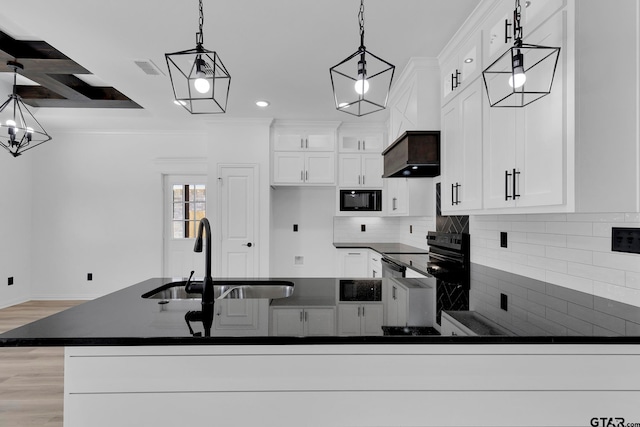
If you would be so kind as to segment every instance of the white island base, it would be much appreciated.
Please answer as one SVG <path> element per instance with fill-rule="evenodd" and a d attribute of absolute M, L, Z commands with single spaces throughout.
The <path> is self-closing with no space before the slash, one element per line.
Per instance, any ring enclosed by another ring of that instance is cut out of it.
<path fill-rule="evenodd" d="M 621 425 L 619 418 L 624 418 L 624 423 L 640 423 L 640 345 L 595 345 L 429 344 L 425 345 L 282 345 L 87 347 L 66 347 L 64 427 L 217 426 L 510 426 L 575 426 L 608 425 L 601 418 L 612 418 L 612 425 Z"/>

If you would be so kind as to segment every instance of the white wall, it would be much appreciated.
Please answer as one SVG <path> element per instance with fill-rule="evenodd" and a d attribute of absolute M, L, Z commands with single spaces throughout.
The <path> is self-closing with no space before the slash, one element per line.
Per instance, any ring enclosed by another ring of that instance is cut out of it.
<path fill-rule="evenodd" d="M 346 217 L 340 216 L 334 218 L 334 241 L 345 243 L 359 242 L 400 243 L 427 250 L 428 248 L 426 237 L 428 231 L 435 231 L 435 217 Z M 365 232 L 361 232 L 361 225 L 365 225 Z"/>
<path fill-rule="evenodd" d="M 204 134 L 188 133 L 139 131 L 62 133 L 57 131 L 52 141 L 28 153 L 33 162 L 33 212 L 31 252 L 32 298 L 91 298 L 108 293 L 161 273 L 162 251 L 163 211 L 162 174 L 167 166 L 157 162 L 156 158 L 195 156 L 205 156 Z M 87 273 L 93 273 L 93 281 L 87 281 Z M 187 166 L 181 172 L 189 171 Z"/>
<path fill-rule="evenodd" d="M 275 277 L 335 277 L 336 270 L 335 249 L 333 245 L 333 217 L 335 213 L 335 187 L 274 187 L 271 191 L 272 224 L 271 231 L 271 274 Z M 303 256 L 303 264 L 295 264 L 295 256 Z M 298 232 L 293 231 L 293 224 L 298 224 Z"/>
<path fill-rule="evenodd" d="M 31 200 L 32 190 L 31 182 L 32 162 L 30 157 L 26 154 L 15 159 L 3 148 L 0 153 L 0 308 L 23 302 L 30 299 L 31 284 L 31 273 L 35 264 L 30 255 L 31 218 L 32 210 Z M 14 282 L 13 286 L 8 286 L 8 277 L 14 277 Z"/>
<path fill-rule="evenodd" d="M 640 255 L 611 252 L 611 227 L 640 227 L 640 213 L 604 213 L 599 214 L 479 215 L 470 217 L 471 251 L 471 261 L 480 264 L 503 270 L 625 303 L 640 306 Z M 507 232 L 508 248 L 500 248 L 500 232 Z"/>

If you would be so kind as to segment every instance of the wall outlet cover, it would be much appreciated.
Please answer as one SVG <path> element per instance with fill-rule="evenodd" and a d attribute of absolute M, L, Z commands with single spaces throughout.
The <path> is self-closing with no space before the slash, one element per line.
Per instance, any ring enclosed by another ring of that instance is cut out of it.
<path fill-rule="evenodd" d="M 293 224 L 293 232 L 298 232 L 298 224 Z"/>
<path fill-rule="evenodd" d="M 612 227 L 612 238 L 611 243 L 612 247 L 612 251 L 640 254 L 640 228 L 624 228 Z"/>
<path fill-rule="evenodd" d="M 93 280 L 93 276 L 92 273 L 88 273 L 87 276 L 87 281 L 91 281 Z"/>
<path fill-rule="evenodd" d="M 508 311 L 508 298 L 506 294 L 501 293 L 500 296 L 500 308 L 505 311 Z"/>
<path fill-rule="evenodd" d="M 507 248 L 508 246 L 507 236 L 507 232 L 500 232 L 500 246 L 503 248 Z"/>
<path fill-rule="evenodd" d="M 14 277 L 8 277 L 8 286 L 10 286 L 14 284 Z"/>
<path fill-rule="evenodd" d="M 366 226 L 365 224 L 361 224 L 361 232 L 366 232 Z"/>

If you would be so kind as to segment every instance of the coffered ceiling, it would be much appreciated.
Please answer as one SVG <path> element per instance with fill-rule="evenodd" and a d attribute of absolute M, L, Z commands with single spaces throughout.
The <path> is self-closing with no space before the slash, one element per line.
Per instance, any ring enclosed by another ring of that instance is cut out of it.
<path fill-rule="evenodd" d="M 174 104 L 164 54 L 195 47 L 195 37 L 198 27 L 198 0 L 108 0 L 3 0 L 0 11 L 0 87 L 10 87 L 12 76 L 5 64 L 16 57 L 25 67 L 19 89 L 28 104 L 38 108 L 37 115 L 47 121 L 68 116 L 79 109 L 88 117 L 100 115 L 108 109 L 110 115 L 155 117 L 164 120 L 178 120 L 190 114 Z M 358 19 L 359 0 L 204 0 L 204 47 L 218 53 L 232 76 L 228 108 L 223 119 L 266 118 L 305 120 L 385 121 L 388 113 L 383 111 L 360 119 L 334 110 L 328 69 L 355 51 L 359 44 Z M 396 77 L 400 74 L 411 57 L 436 57 L 481 0 L 365 0 L 365 44 L 368 50 L 396 65 Z M 266 99 L 272 104 L 264 110 L 255 106 L 257 99 Z"/>

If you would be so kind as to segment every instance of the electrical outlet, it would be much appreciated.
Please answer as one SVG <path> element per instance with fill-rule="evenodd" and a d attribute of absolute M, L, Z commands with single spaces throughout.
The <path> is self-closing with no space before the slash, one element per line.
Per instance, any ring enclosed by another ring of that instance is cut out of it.
<path fill-rule="evenodd" d="M 87 276 L 87 281 L 92 281 L 93 279 L 93 275 L 92 273 L 88 273 Z"/>
<path fill-rule="evenodd" d="M 411 224 L 409 228 L 409 233 L 412 234 L 413 232 L 413 227 Z"/>
<path fill-rule="evenodd" d="M 612 251 L 640 254 L 640 228 L 622 228 L 612 227 L 612 238 L 611 242 L 612 246 Z"/>
<path fill-rule="evenodd" d="M 293 232 L 298 232 L 298 224 L 293 224 Z"/>
<path fill-rule="evenodd" d="M 14 284 L 14 277 L 8 277 L 8 286 L 10 286 Z"/>
<path fill-rule="evenodd" d="M 500 232 L 500 245 L 502 248 L 506 248 L 508 247 L 507 236 L 507 232 Z"/>
<path fill-rule="evenodd" d="M 505 311 L 508 311 L 508 298 L 506 294 L 501 293 L 500 296 L 500 308 Z"/>
<path fill-rule="evenodd" d="M 365 224 L 361 224 L 361 232 L 366 232 L 366 226 Z"/>

